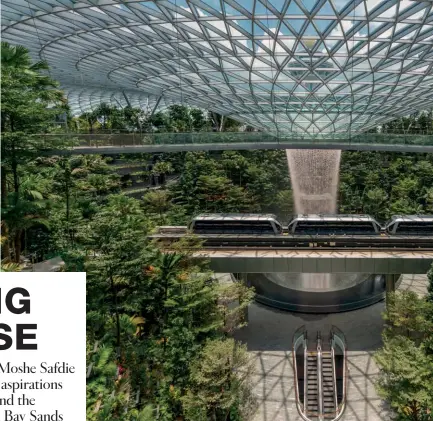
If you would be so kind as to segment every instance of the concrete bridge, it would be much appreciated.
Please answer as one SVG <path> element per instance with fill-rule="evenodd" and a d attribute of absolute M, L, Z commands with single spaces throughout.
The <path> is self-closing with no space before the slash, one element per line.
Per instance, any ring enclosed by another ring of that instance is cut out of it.
<path fill-rule="evenodd" d="M 426 274 L 433 263 L 433 251 L 418 249 L 396 251 L 392 250 L 331 250 L 303 250 L 271 249 L 266 250 L 250 249 L 215 249 L 198 250 L 192 255 L 196 258 L 205 260 L 209 262 L 211 270 L 215 272 L 234 273 L 271 273 L 280 272 L 291 273 L 366 273 L 390 275 L 409 274 Z"/>
<path fill-rule="evenodd" d="M 49 154 L 113 154 L 194 151 L 231 150 L 280 149 L 318 149 L 341 150 L 373 150 L 405 152 L 433 152 L 433 134 L 422 134 L 418 135 L 410 134 L 386 134 L 368 133 L 352 135 L 334 133 L 315 135 L 304 135 L 297 133 L 275 135 L 270 133 L 254 132 L 194 132 L 190 133 L 124 133 L 64 134 L 60 135 L 56 134 L 43 135 L 46 140 L 48 150 L 52 144 L 55 137 L 66 136 L 71 139 L 71 147 L 61 150 L 49 150 Z"/>

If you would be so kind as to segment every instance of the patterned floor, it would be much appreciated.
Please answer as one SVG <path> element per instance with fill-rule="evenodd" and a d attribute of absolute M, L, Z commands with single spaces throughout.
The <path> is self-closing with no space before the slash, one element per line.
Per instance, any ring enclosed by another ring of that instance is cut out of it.
<path fill-rule="evenodd" d="M 384 301 L 367 308 L 350 312 L 326 315 L 317 315 L 283 312 L 256 304 L 251 305 L 249 312 L 249 325 L 237 334 L 237 338 L 247 343 L 249 351 L 253 354 L 256 364 L 256 373 L 253 380 L 257 397 L 258 409 L 253 421 L 301 421 L 296 406 L 291 350 L 292 335 L 299 326 L 306 325 L 308 331 L 313 333 L 319 329 L 322 333 L 329 331 L 332 325 L 336 325 L 345 333 L 349 350 L 348 356 L 349 372 L 347 407 L 341 421 L 384 421 L 389 419 L 387 409 L 376 393 L 374 385 L 378 370 L 372 357 L 373 353 L 381 344 L 381 332 L 383 324 L 381 314 L 384 309 Z M 421 295 L 426 293 L 427 279 L 425 275 L 404 275 L 398 288 L 402 290 L 412 290 Z"/>

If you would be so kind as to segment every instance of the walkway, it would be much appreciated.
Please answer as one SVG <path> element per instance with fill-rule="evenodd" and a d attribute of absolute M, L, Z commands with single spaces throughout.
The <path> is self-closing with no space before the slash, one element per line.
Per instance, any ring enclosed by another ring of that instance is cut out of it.
<path fill-rule="evenodd" d="M 158 133 L 154 134 L 126 133 L 89 134 L 45 135 L 47 142 L 47 148 L 51 144 L 50 137 L 68 136 L 71 140 L 78 139 L 78 146 L 51 153 L 94 154 L 92 153 L 109 154 L 194 151 L 211 150 L 245 150 L 268 149 L 318 149 L 341 150 L 374 150 L 408 152 L 433 152 L 433 135 L 411 135 L 367 133 L 353 136 L 334 134 L 313 135 L 289 134 L 276 136 L 268 133 L 254 132 L 197 132 L 193 133 Z"/>
<path fill-rule="evenodd" d="M 377 377 L 378 369 L 372 357 L 374 352 L 381 344 L 381 334 L 383 323 L 381 314 L 384 310 L 384 301 L 363 309 L 344 313 L 325 315 L 317 315 L 283 312 L 256 304 L 250 306 L 248 326 L 237 333 L 236 337 L 246 343 L 256 362 L 256 374 L 254 378 L 255 391 L 258 398 L 258 409 L 254 421 L 301 421 L 296 408 L 291 351 L 291 342 L 294 331 L 300 326 L 305 324 L 310 334 L 314 334 L 318 329 L 327 334 L 333 324 L 345 332 L 349 350 L 348 356 L 349 374 L 347 407 L 341 421 L 384 421 L 389 420 L 387 409 L 375 391 L 374 382 Z M 399 288 L 413 290 L 422 295 L 426 292 L 427 279 L 425 275 L 404 275 Z"/>

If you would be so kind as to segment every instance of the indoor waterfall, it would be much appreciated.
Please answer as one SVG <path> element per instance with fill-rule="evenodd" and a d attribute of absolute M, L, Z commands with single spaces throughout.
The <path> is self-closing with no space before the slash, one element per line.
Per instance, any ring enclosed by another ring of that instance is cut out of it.
<path fill-rule="evenodd" d="M 295 207 L 295 212 L 299 214 L 315 214 L 320 213 L 329 214 L 333 214 L 337 213 L 337 198 L 340 160 L 341 154 L 341 150 L 286 150 L 291 180 Z"/>
<path fill-rule="evenodd" d="M 284 309 L 305 312 L 322 313 L 343 311 L 361 307 L 371 304 L 382 298 L 384 289 L 384 281 L 382 276 L 362 273 L 353 274 L 309 273 L 265 273 L 263 274 L 249 274 L 249 280 L 256 290 L 256 300 L 265 304 Z M 341 150 L 286 150 L 287 157 L 293 192 L 295 213 L 300 214 L 334 214 L 338 213 L 337 201 Z"/>

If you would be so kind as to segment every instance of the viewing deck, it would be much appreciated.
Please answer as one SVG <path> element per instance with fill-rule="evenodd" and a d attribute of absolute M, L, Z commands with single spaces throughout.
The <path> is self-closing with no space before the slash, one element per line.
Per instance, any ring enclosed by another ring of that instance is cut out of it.
<path fill-rule="evenodd" d="M 339 134 L 304 135 L 296 133 L 275 135 L 268 133 L 256 132 L 193 132 L 189 133 L 90 133 L 49 134 L 43 135 L 46 139 L 47 149 L 54 143 L 49 140 L 65 136 L 76 142 L 70 148 L 59 150 L 52 149 L 49 154 L 111 154 L 194 151 L 227 150 L 284 149 L 317 149 L 340 150 L 369 150 L 407 152 L 433 152 L 433 134 L 384 134 L 372 133 L 358 134 L 351 136 Z"/>

